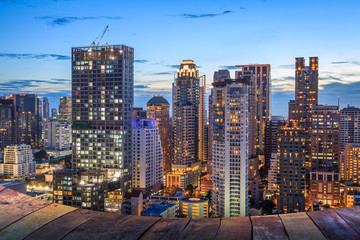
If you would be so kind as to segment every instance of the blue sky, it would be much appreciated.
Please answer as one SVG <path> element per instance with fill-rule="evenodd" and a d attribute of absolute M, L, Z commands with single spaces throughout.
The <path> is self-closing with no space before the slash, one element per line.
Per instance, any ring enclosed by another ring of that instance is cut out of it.
<path fill-rule="evenodd" d="M 360 1 L 355 0 L 299 1 L 262 0 L 242 1 L 225 0 L 221 1 L 107 1 L 75 0 L 39 1 L 0 0 L 0 95 L 21 92 L 37 93 L 41 96 L 48 96 L 52 108 L 59 104 L 59 96 L 70 96 L 71 76 L 70 59 L 71 47 L 88 46 L 109 24 L 109 31 L 104 37 L 102 43 L 117 44 L 125 44 L 135 48 L 135 106 L 143 107 L 153 94 L 162 94 L 171 102 L 171 87 L 176 71 L 176 66 L 184 59 L 193 59 L 199 67 L 200 74 L 206 74 L 209 90 L 214 71 L 229 66 L 252 63 L 266 63 L 272 65 L 272 115 L 287 115 L 287 101 L 294 98 L 294 57 L 302 57 L 319 56 L 320 81 L 319 104 L 337 104 L 337 97 L 340 96 L 342 106 L 349 104 L 360 106 L 360 16 Z M 234 76 L 234 70 L 230 70 Z"/>

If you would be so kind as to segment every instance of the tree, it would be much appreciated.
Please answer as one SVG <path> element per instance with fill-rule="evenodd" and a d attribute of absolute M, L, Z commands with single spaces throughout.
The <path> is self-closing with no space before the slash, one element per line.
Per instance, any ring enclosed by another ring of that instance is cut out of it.
<path fill-rule="evenodd" d="M 272 200 L 264 200 L 266 201 L 262 202 L 261 207 L 261 211 L 262 211 L 264 215 L 271 215 L 272 213 L 272 211 L 276 205 L 275 204 Z"/>
<path fill-rule="evenodd" d="M 209 190 L 206 196 L 207 199 L 208 197 L 209 201 L 210 203 L 211 201 L 211 196 L 212 192 L 213 191 Z"/>
<path fill-rule="evenodd" d="M 48 153 L 44 150 L 41 150 L 39 151 L 34 154 L 34 159 L 39 160 L 43 160 L 41 159 L 46 158 L 47 154 Z"/>
<path fill-rule="evenodd" d="M 192 184 L 188 184 L 190 185 L 187 185 L 185 189 L 189 196 L 192 196 L 194 191 L 194 188 Z"/>

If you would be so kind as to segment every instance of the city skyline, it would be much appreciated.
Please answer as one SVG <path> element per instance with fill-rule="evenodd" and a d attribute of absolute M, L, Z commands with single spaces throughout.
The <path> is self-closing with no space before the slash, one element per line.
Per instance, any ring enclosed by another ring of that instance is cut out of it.
<path fill-rule="evenodd" d="M 49 97 L 50 109 L 58 106 L 60 96 L 71 96 L 70 47 L 87 46 L 109 25 L 111 30 L 105 34 L 101 44 L 125 44 L 135 48 L 135 106 L 145 107 L 148 100 L 155 94 L 162 94 L 171 103 L 171 87 L 179 62 L 183 59 L 193 59 L 200 67 L 199 71 L 211 80 L 215 71 L 228 68 L 234 78 L 235 65 L 254 63 L 271 64 L 272 92 L 272 115 L 287 116 L 287 104 L 290 99 L 294 99 L 294 58 L 319 56 L 319 104 L 337 105 L 337 97 L 340 96 L 340 109 L 348 104 L 360 106 L 360 100 L 354 98 L 360 88 L 359 57 L 360 49 L 357 44 L 359 19 L 356 18 L 360 3 L 353 0 L 347 4 L 339 4 L 335 1 L 321 1 L 311 3 L 311 12 L 307 1 L 300 4 L 284 1 L 258 1 L 222 1 L 221 3 L 214 1 L 199 1 L 190 4 L 186 1 L 181 5 L 171 2 L 149 2 L 141 1 L 137 4 L 109 1 L 105 4 L 86 4 L 82 1 L 44 1 L 37 3 L 26 1 L 0 1 L 1 29 L 4 34 L 0 41 L 3 48 L 0 52 L 0 96 L 15 93 L 37 93 L 41 97 Z M 182 34 L 183 29 L 194 31 L 196 37 L 189 38 L 187 34 Z M 206 89 L 208 96 L 210 87 L 210 80 Z M 14 18 L 15 10 L 20 17 Z M 236 30 L 241 27 L 241 32 Z M 82 11 L 76 11 L 81 7 Z"/>

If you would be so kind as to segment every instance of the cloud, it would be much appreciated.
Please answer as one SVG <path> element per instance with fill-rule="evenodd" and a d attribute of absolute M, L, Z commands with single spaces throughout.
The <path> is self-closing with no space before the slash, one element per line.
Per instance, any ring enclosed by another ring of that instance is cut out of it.
<path fill-rule="evenodd" d="M 52 78 L 48 80 L 36 79 L 24 79 L 20 80 L 16 79 L 2 80 L 0 78 L 0 94 L 4 94 L 17 93 L 21 92 L 24 93 L 36 93 L 40 94 L 57 93 L 64 91 L 70 91 L 70 85 L 71 81 L 68 79 Z"/>
<path fill-rule="evenodd" d="M 239 8 L 242 10 L 246 10 L 248 8 L 242 7 Z"/>
<path fill-rule="evenodd" d="M 63 26 L 77 21 L 90 20 L 106 19 L 111 20 L 116 20 L 123 19 L 120 17 L 103 16 L 93 17 L 57 17 L 46 16 L 42 17 L 37 17 L 37 19 L 43 20 L 47 22 L 49 25 L 58 26 Z"/>
<path fill-rule="evenodd" d="M 152 73 L 152 75 L 171 75 L 177 73 L 175 72 L 155 72 L 157 73 Z"/>
<path fill-rule="evenodd" d="M 135 62 L 133 63 L 147 63 L 150 61 L 143 59 L 138 59 L 133 61 Z"/>
<path fill-rule="evenodd" d="M 180 68 L 180 65 L 168 65 L 168 67 L 178 69 Z"/>
<path fill-rule="evenodd" d="M 349 64 L 360 65 L 360 62 L 358 61 L 338 61 L 336 62 L 331 62 L 331 64 Z"/>
<path fill-rule="evenodd" d="M 349 63 L 349 61 L 341 61 L 337 62 L 331 62 L 331 64 L 342 64 Z"/>
<path fill-rule="evenodd" d="M 64 60 L 69 60 L 71 59 L 70 56 L 65 55 L 53 54 L 27 54 L 9 53 L 0 53 L 0 58 L 4 58 L 19 59 L 45 59 Z"/>
<path fill-rule="evenodd" d="M 229 65 L 225 66 L 219 66 L 220 69 L 228 69 L 232 70 L 235 69 L 239 69 L 242 67 L 237 67 L 233 65 Z"/>
<path fill-rule="evenodd" d="M 229 14 L 233 12 L 234 11 L 227 10 L 220 13 L 213 13 L 197 14 L 193 14 L 187 13 L 176 15 L 174 16 L 177 16 L 185 18 L 202 18 L 213 17 Z"/>
<path fill-rule="evenodd" d="M 134 88 L 137 89 L 145 89 L 149 87 L 146 85 L 135 85 Z"/>
<path fill-rule="evenodd" d="M 294 69 L 295 69 L 295 64 L 288 64 L 284 65 L 279 65 L 279 68 Z"/>

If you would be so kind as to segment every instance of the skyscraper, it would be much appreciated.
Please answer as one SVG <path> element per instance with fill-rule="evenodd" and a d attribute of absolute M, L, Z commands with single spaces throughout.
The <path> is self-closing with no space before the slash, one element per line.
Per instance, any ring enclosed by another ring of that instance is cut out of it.
<path fill-rule="evenodd" d="M 199 129 L 198 133 L 199 143 L 199 148 L 198 146 L 199 152 L 199 161 L 201 161 L 204 165 L 207 164 L 208 158 L 208 135 L 207 137 L 208 131 L 207 117 L 206 108 L 206 76 L 204 75 L 200 77 L 199 96 L 199 119 L 198 117 L 199 122 L 198 125 Z"/>
<path fill-rule="evenodd" d="M 340 148 L 342 152 L 345 148 L 346 143 L 360 143 L 360 108 L 357 108 L 353 106 L 348 106 L 340 111 Z"/>
<path fill-rule="evenodd" d="M 178 71 L 178 76 L 173 85 L 173 144 L 174 148 L 173 159 L 173 163 L 177 165 L 191 165 L 199 160 L 198 158 L 199 148 L 199 113 L 200 95 L 199 91 L 200 87 L 198 70 L 197 70 L 193 60 L 183 60 Z"/>
<path fill-rule="evenodd" d="M 0 164 L 0 175 L 5 175 L 13 177 L 23 177 L 35 173 L 36 163 L 33 159 L 33 155 L 30 146 L 24 144 L 15 145 L 7 146 L 4 150 L 4 162 Z"/>
<path fill-rule="evenodd" d="M 257 147 L 263 150 L 264 148 L 264 134 L 266 121 L 270 120 L 271 112 L 271 75 L 270 77 L 271 68 L 269 64 L 252 64 L 248 65 L 236 65 L 242 68 L 240 71 L 236 71 L 236 78 L 244 76 L 245 72 L 251 72 L 255 77 L 255 82 L 256 88 L 255 92 L 256 96 L 256 122 L 257 124 L 256 129 L 257 133 L 256 138 L 257 142 L 256 143 Z"/>
<path fill-rule="evenodd" d="M 277 138 L 278 138 L 277 134 L 279 130 L 280 127 L 286 124 L 286 122 L 282 116 L 271 116 L 271 120 L 270 121 L 266 121 L 265 134 L 264 154 L 265 162 L 265 167 L 268 171 L 270 168 L 270 160 L 272 156 L 272 153 L 276 153 L 277 151 L 277 144 L 278 146 Z"/>
<path fill-rule="evenodd" d="M 305 59 L 301 57 L 295 59 L 295 111 L 294 116 L 297 123 L 305 127 L 305 130 L 308 130 L 310 124 L 310 120 L 311 112 L 312 108 L 318 104 L 318 57 L 309 57 L 309 66 L 305 66 Z"/>
<path fill-rule="evenodd" d="M 221 217 L 235 217 L 248 215 L 248 163 L 249 111 L 250 77 L 235 79 L 214 78 L 213 87 L 212 103 L 213 113 L 212 140 L 213 144 L 212 147 L 213 151 L 212 158 L 212 179 L 213 183 L 212 190 L 212 202 L 214 214 Z"/>
<path fill-rule="evenodd" d="M 323 171 L 339 171 L 340 149 L 340 115 L 339 111 L 338 106 L 332 106 L 320 105 L 312 107 L 311 120 L 311 164 L 311 169 L 314 171 L 318 170 Z"/>
<path fill-rule="evenodd" d="M 49 121 L 49 116 L 50 118 L 49 111 L 49 102 L 47 97 L 43 97 L 43 122 L 45 122 Z"/>
<path fill-rule="evenodd" d="M 12 143 L 23 144 L 27 144 L 33 147 L 40 147 L 41 143 L 41 122 L 42 117 L 41 102 L 37 95 L 38 94 L 11 94 L 6 98 L 14 100 L 15 107 L 16 113 L 16 137 L 16 141 Z"/>
<path fill-rule="evenodd" d="M 78 169 L 92 170 L 95 169 L 107 169 L 108 175 L 111 173 L 119 179 L 123 190 L 130 188 L 132 153 L 132 137 L 131 118 L 133 105 L 134 71 L 133 65 L 134 61 L 134 49 L 124 45 L 109 45 L 105 46 L 83 47 L 72 48 L 72 115 L 73 123 L 72 127 L 73 131 L 73 168 Z"/>
<path fill-rule="evenodd" d="M 160 139 L 159 128 L 156 127 L 154 120 L 141 120 L 133 126 L 133 140 L 132 185 L 132 189 L 140 190 L 144 193 L 150 194 L 159 191 L 161 188 L 163 177 L 163 156 Z"/>
<path fill-rule="evenodd" d="M 341 155 L 341 162 L 340 167 L 341 179 L 347 181 L 351 181 L 351 182 L 359 184 L 360 182 L 360 144 L 356 143 L 346 143 L 344 151 Z"/>
<path fill-rule="evenodd" d="M 61 97 L 60 99 L 59 112 L 58 117 L 58 121 L 61 122 L 71 123 L 72 119 L 71 112 L 71 97 Z"/>
<path fill-rule="evenodd" d="M 286 213 L 291 210 L 298 211 L 305 211 L 305 173 L 306 133 L 302 128 L 298 127 L 294 121 L 290 121 L 286 126 L 281 127 L 278 133 L 278 162 L 277 166 L 278 170 L 277 179 L 278 192 L 277 201 L 277 209 L 285 212 Z"/>
<path fill-rule="evenodd" d="M 14 143 L 16 143 L 16 135 L 17 137 L 16 130 L 17 132 L 16 124 L 16 120 L 17 114 L 15 104 L 15 100 L 13 99 L 0 99 L 0 151 L 4 149 L 5 147 L 10 145 Z"/>
<path fill-rule="evenodd" d="M 51 119 L 53 120 L 57 120 L 58 118 L 57 109 L 56 108 L 52 108 L 51 111 Z"/>
<path fill-rule="evenodd" d="M 155 96 L 147 102 L 147 115 L 148 119 L 153 119 L 156 121 L 156 125 L 159 129 L 161 143 L 163 154 L 164 163 L 163 164 L 164 169 L 164 173 L 171 171 L 171 161 L 172 157 L 171 140 L 171 130 L 172 130 L 169 113 L 169 109 L 170 105 L 164 97 L 160 96 Z"/>

